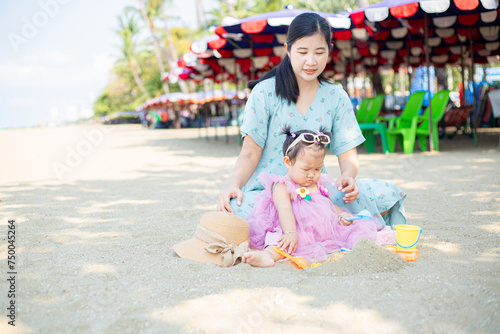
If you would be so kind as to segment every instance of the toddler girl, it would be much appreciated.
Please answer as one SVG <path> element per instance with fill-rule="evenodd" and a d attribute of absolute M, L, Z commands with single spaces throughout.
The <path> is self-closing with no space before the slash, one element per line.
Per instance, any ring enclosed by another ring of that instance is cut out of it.
<path fill-rule="evenodd" d="M 331 134 L 323 131 L 316 133 L 306 130 L 293 132 L 288 128 L 283 131 L 287 137 L 283 144 L 284 164 L 289 171 L 285 176 L 263 173 L 258 176 L 265 189 L 256 199 L 253 211 L 247 218 L 250 228 L 250 247 L 255 250 L 244 254 L 241 261 L 257 267 L 270 267 L 283 257 L 272 250 L 275 245 L 295 256 L 302 256 L 311 263 L 326 260 L 329 253 L 336 249 L 353 247 L 362 237 L 383 243 L 391 243 L 392 233 L 390 229 L 385 229 L 378 233 L 378 229 L 383 229 L 377 219 L 362 219 L 352 222 L 346 219 L 353 216 L 347 210 L 333 204 L 324 185 L 328 182 L 332 182 L 329 176 L 321 173 L 326 152 L 325 147 L 331 140 Z"/>

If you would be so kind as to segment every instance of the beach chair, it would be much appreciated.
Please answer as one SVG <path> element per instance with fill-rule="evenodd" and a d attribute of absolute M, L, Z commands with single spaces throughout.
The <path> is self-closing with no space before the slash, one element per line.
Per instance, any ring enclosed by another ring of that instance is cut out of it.
<path fill-rule="evenodd" d="M 379 115 L 385 98 L 385 94 L 380 94 L 371 99 L 369 104 L 368 109 L 363 120 L 359 124 L 365 138 L 366 139 L 364 143 L 367 153 L 373 153 L 375 149 L 375 134 L 379 133 L 381 137 L 382 149 L 385 154 L 389 154 L 389 148 L 387 136 L 387 129 L 385 123 L 376 123 L 375 121 Z"/>
<path fill-rule="evenodd" d="M 450 90 L 444 90 L 437 93 L 434 96 L 431 101 L 432 111 L 432 137 L 434 149 L 438 151 L 439 149 L 439 139 L 438 124 L 447 109 L 448 105 Z M 416 134 L 419 142 L 421 151 L 427 150 L 427 139 L 429 136 L 429 122 L 428 111 L 427 109 L 423 116 L 419 116 L 419 118 L 422 122 L 418 126 L 416 130 Z"/>
<path fill-rule="evenodd" d="M 406 154 L 411 154 L 413 151 L 415 136 L 410 140 L 410 136 L 401 134 L 411 131 L 407 129 L 412 127 L 412 122 L 416 122 L 415 118 L 422 107 L 423 100 L 426 93 L 425 91 L 420 91 L 412 94 L 402 113 L 399 117 L 390 118 L 380 117 L 376 118 L 376 122 L 384 121 L 388 122 L 387 130 L 389 151 L 394 153 L 395 149 L 396 138 L 400 137 L 400 145 Z M 407 143 L 402 139 L 406 137 Z"/>
<path fill-rule="evenodd" d="M 412 120 L 408 126 L 401 125 L 400 129 L 393 130 L 392 135 L 398 137 L 401 148 L 402 147 L 405 154 L 409 154 L 413 153 L 416 139 L 417 137 L 419 141 L 421 150 L 423 151 L 427 150 L 427 139 L 429 136 L 429 109 L 428 107 L 422 116 L 414 116 Z M 438 123 L 443 116 L 448 104 L 450 90 L 444 90 L 435 94 L 431 101 L 432 111 L 432 123 L 433 133 L 432 138 L 435 150 L 439 150 L 439 142 Z"/>

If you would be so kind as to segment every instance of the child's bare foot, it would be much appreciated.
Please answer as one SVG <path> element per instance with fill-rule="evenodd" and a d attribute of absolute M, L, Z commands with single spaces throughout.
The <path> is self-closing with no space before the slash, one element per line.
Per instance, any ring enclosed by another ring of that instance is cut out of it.
<path fill-rule="evenodd" d="M 275 262 L 273 254 L 269 251 L 265 250 L 261 251 L 257 251 L 247 252 L 242 255 L 242 262 L 250 264 L 251 266 L 258 267 L 270 267 L 274 266 Z"/>

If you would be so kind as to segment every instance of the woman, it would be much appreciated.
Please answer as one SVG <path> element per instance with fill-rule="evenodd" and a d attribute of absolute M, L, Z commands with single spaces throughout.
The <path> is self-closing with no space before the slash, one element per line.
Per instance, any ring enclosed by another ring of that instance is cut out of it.
<path fill-rule="evenodd" d="M 285 138 L 282 134 L 282 128 L 289 126 L 295 131 L 306 129 L 318 131 L 322 125 L 333 134 L 331 149 L 338 159 L 341 174 L 337 179 L 337 189 L 329 189 L 333 203 L 347 208 L 352 212 L 358 212 L 364 208 L 377 215 L 382 225 L 406 222 L 402 203 L 406 195 L 397 187 L 391 183 L 381 180 L 372 180 L 368 182 L 356 183 L 355 178 L 359 169 L 359 162 L 356 149 L 364 140 L 356 120 L 349 98 L 344 90 L 328 81 L 322 73 L 327 63 L 332 46 L 330 27 L 325 19 L 315 13 L 305 13 L 296 17 L 290 25 L 285 46 L 287 54 L 279 65 L 259 80 L 252 82 L 249 86 L 252 90 L 245 108 L 244 121 L 241 130 L 244 139 L 242 149 L 236 163 L 227 189 L 220 195 L 217 210 L 230 212 L 244 218 L 252 211 L 255 196 L 264 189 L 256 178 L 263 171 L 279 175 L 285 175 L 287 170 L 283 163 L 283 153 L 281 149 Z M 385 222 L 381 215 L 390 211 L 389 218 Z M 361 189 L 361 195 L 358 199 L 359 193 L 358 185 Z"/>

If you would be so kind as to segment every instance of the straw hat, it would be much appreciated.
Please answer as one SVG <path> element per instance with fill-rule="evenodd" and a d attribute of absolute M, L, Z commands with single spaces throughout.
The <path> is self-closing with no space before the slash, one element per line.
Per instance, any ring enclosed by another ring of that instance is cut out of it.
<path fill-rule="evenodd" d="M 239 263 L 244 252 L 249 251 L 249 225 L 245 220 L 233 214 L 222 212 L 211 212 L 202 216 L 198 224 L 193 238 L 179 243 L 173 246 L 173 250 L 182 258 L 193 260 L 199 262 L 210 262 L 224 267 L 228 267 L 233 265 Z"/>

